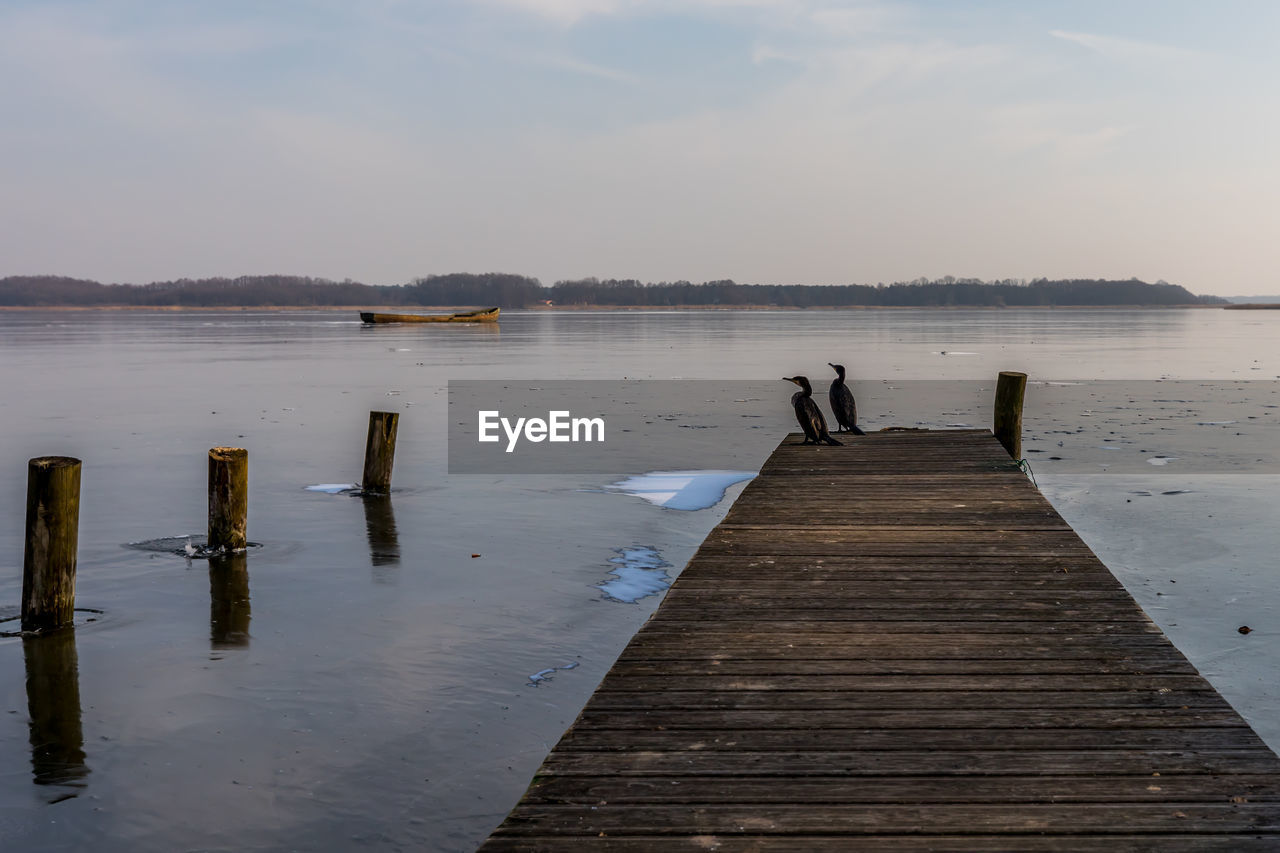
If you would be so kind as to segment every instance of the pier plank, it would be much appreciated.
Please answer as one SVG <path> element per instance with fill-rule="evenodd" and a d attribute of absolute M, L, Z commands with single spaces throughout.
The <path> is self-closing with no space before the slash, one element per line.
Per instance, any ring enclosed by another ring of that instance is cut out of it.
<path fill-rule="evenodd" d="M 985 430 L 887 432 L 848 438 L 843 447 L 800 446 L 800 435 L 787 436 L 706 539 L 648 623 L 638 632 L 539 771 L 523 798 L 481 848 L 485 851 L 642 851 L 673 848 L 733 851 L 1066 851 L 1070 850 L 1251 851 L 1280 849 L 1280 760 L 1170 642 Z"/>
<path fill-rule="evenodd" d="M 912 777 L 889 777 L 795 778 L 780 786 L 775 779 L 755 778 L 731 779 L 709 776 L 541 776 L 531 785 L 524 801 L 550 804 L 671 803 L 673 790 L 678 788 L 687 803 L 754 803 L 799 804 L 814 802 L 858 804 L 887 803 L 1081 803 L 1100 802 L 1109 804 L 1214 801 L 1280 802 L 1273 779 L 1267 774 L 1181 775 L 1153 779 L 1149 774 L 1065 777 L 1039 773 L 1025 776 L 934 777 L 924 784 Z"/>
<path fill-rule="evenodd" d="M 1186 834 L 1106 835 L 1079 833 L 1068 836 L 917 835 L 877 836 L 820 836 L 816 835 L 756 836 L 697 835 L 680 837 L 631 834 L 626 837 L 615 837 L 603 832 L 592 838 L 549 836 L 494 836 L 481 848 L 488 853 L 568 853 L 585 849 L 607 853 L 642 853 L 670 849 L 711 850 L 724 853 L 847 853 L 852 849 L 862 853 L 1052 853 L 1260 853 L 1276 849 L 1273 835 L 1216 835 Z"/>

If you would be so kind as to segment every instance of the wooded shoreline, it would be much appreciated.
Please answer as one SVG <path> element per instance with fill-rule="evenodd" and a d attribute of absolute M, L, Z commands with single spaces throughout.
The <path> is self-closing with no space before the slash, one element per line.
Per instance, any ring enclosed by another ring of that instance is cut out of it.
<path fill-rule="evenodd" d="M 765 309 L 928 307 L 1185 306 L 1225 303 L 1220 297 L 1195 295 L 1181 286 L 1161 281 L 1086 279 L 1006 279 L 986 282 L 949 276 L 885 284 L 744 284 L 729 280 L 696 283 L 685 281 L 647 283 L 632 279 L 583 279 L 559 281 L 548 287 L 535 278 L 503 273 L 431 275 L 402 285 L 377 285 L 286 275 L 244 276 L 233 278 L 182 279 L 144 284 L 110 284 L 58 276 L 12 276 L 0 278 L 0 307 L 205 308 L 305 307 L 370 310 L 378 307 L 411 309 L 468 307 L 614 309 L 618 308 Z"/>
<path fill-rule="evenodd" d="M 1220 309 L 1236 307 L 1216 304 L 1128 304 L 1007 306 L 973 305 L 868 306 L 862 305 L 836 306 L 720 305 L 606 305 L 589 305 L 528 306 L 503 310 L 510 312 L 525 311 L 543 313 L 562 312 L 567 313 L 597 311 L 624 312 L 711 311 L 783 311 L 790 312 L 813 311 L 890 311 L 923 310 L 950 311 L 973 310 L 1011 311 L 1026 310 L 1062 310 L 1066 311 L 1108 309 L 1129 310 L 1139 309 L 1164 310 L 1197 309 Z M 167 305 L 0 305 L 0 312 L 71 312 L 82 311 L 187 313 L 305 311 L 334 313 L 404 309 L 404 305 L 380 305 L 354 304 L 341 306 L 327 305 L 227 305 L 205 306 Z M 414 305 L 414 312 L 449 311 L 457 309 L 458 305 Z M 1280 307 L 1251 304 L 1250 308 Z"/>

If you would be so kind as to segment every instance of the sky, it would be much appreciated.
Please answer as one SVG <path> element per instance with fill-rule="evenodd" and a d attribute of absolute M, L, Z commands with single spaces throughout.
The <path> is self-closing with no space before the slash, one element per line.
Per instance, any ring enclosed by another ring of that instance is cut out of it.
<path fill-rule="evenodd" d="M 393 285 L 437 273 L 501 271 L 557 280 L 583 277 L 819 284 L 870 283 L 930 278 L 1142 278 L 1223 296 L 1280 290 L 1280 2 L 933 0 L 231 0 L 2 0 L 0 7 L 0 275 L 57 274 L 117 283 L 280 273 Z"/>

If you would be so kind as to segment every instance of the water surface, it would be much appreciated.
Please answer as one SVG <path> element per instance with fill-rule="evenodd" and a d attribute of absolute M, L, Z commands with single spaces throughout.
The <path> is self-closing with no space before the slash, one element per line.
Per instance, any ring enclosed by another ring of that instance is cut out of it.
<path fill-rule="evenodd" d="M 84 459 L 77 604 L 103 612 L 59 641 L 0 639 L 0 828 L 7 850 L 469 850 L 497 824 L 660 596 L 607 595 L 618 568 L 675 576 L 745 483 L 728 484 L 726 499 L 704 509 L 677 510 L 606 488 L 650 471 L 624 469 L 604 475 L 447 475 L 444 390 L 449 379 L 772 379 L 806 372 L 825 386 L 829 362 L 844 363 L 854 380 L 880 384 L 859 403 L 869 429 L 918 417 L 894 408 L 893 382 L 929 379 L 991 380 L 999 370 L 1025 370 L 1037 381 L 1193 379 L 1228 384 L 1280 377 L 1280 312 L 1027 310 L 1021 311 L 504 312 L 500 327 L 361 327 L 354 312 L 0 312 L 0 471 L 0 617 L 19 603 L 27 458 L 55 454 Z M 1095 472 L 1056 473 L 1047 456 L 1066 454 L 1090 411 L 1028 411 L 1028 455 L 1040 484 L 1161 625 L 1272 743 L 1280 744 L 1274 671 L 1277 664 L 1276 477 L 1178 467 L 1236 446 L 1235 432 L 1261 435 L 1264 403 L 1242 384 L 1227 415 L 1203 407 L 1167 423 L 1179 458 L 1140 474 L 1102 474 L 1103 459 L 1142 449 L 1099 450 L 1112 429 L 1128 435 L 1160 412 L 1145 402 L 1087 439 Z M 126 544 L 204 533 L 206 450 L 220 444 L 250 449 L 250 552 L 238 561 L 211 562 Z M 369 410 L 401 412 L 393 492 L 382 500 L 307 489 L 358 480 Z M 725 431 L 735 470 L 754 472 L 790 425 L 789 384 L 778 382 L 777 400 L 760 400 L 761 428 Z M 940 402 L 926 425 L 990 423 L 981 404 Z"/>

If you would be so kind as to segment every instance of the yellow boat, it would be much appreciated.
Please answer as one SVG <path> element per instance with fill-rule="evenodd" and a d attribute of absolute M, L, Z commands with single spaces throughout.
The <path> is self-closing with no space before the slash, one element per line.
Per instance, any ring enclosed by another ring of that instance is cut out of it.
<path fill-rule="evenodd" d="M 407 323 L 496 323 L 498 319 L 500 308 L 494 308 L 442 315 L 400 314 L 394 313 L 360 312 L 361 320 L 367 324 Z"/>

